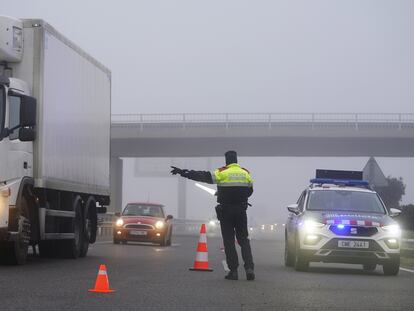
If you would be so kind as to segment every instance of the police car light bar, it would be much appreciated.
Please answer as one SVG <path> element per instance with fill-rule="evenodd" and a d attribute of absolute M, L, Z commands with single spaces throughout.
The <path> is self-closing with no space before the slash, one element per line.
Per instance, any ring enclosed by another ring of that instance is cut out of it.
<path fill-rule="evenodd" d="M 317 169 L 316 172 L 316 178 L 328 179 L 345 180 L 352 180 L 356 181 L 358 180 L 362 181 L 363 179 L 363 172 L 361 171 L 351 171 L 337 170 L 333 170 Z"/>
<path fill-rule="evenodd" d="M 369 182 L 364 180 L 341 179 L 323 178 L 314 178 L 316 179 L 312 179 L 309 181 L 313 184 L 329 184 L 347 186 L 361 187 L 365 187 L 369 188 Z"/>

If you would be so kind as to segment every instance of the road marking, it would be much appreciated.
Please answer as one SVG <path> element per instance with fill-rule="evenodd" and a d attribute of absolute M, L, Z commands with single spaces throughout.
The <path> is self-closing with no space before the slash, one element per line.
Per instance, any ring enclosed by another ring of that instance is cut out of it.
<path fill-rule="evenodd" d="M 400 267 L 400 270 L 406 271 L 407 272 L 414 273 L 414 270 L 409 269 Z"/>
<path fill-rule="evenodd" d="M 230 269 L 229 269 L 227 264 L 225 259 L 224 261 L 223 259 L 222 264 L 225 272 L 230 272 Z"/>

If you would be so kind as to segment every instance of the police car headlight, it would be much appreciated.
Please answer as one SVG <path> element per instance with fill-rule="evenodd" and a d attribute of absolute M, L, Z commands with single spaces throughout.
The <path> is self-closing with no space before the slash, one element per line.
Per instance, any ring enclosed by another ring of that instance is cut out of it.
<path fill-rule="evenodd" d="M 401 229 L 399 225 L 395 224 L 392 225 L 384 226 L 381 228 L 388 233 L 393 236 L 400 237 L 401 235 Z"/>
<path fill-rule="evenodd" d="M 303 222 L 303 226 L 306 231 L 306 232 L 311 233 L 315 232 L 317 229 L 322 228 L 325 226 L 323 223 L 320 223 L 316 221 L 311 219 L 308 219 Z"/>
<path fill-rule="evenodd" d="M 119 218 L 116 222 L 116 226 L 121 227 L 119 226 L 123 226 L 124 222 L 122 218 Z"/>
<path fill-rule="evenodd" d="M 155 227 L 158 229 L 160 229 L 164 228 L 165 224 L 163 221 L 158 221 L 155 223 Z"/>

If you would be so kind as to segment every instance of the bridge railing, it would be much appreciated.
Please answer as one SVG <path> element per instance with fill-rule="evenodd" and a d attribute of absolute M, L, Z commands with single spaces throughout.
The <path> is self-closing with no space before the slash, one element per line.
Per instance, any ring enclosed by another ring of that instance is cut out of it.
<path fill-rule="evenodd" d="M 227 124 L 238 123 L 282 123 L 286 122 L 311 123 L 348 123 L 352 124 L 369 123 L 390 123 L 395 124 L 414 123 L 414 113 L 172 113 L 168 114 L 112 114 L 112 124 L 151 124 L 174 123 L 184 124 L 199 123 L 223 123 Z"/>

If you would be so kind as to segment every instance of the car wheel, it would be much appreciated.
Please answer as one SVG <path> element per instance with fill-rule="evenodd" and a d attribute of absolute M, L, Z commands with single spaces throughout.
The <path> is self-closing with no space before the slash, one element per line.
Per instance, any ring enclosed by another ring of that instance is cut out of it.
<path fill-rule="evenodd" d="M 363 270 L 368 271 L 374 271 L 376 269 L 377 265 L 378 264 L 373 263 L 369 263 L 367 264 L 363 264 Z"/>
<path fill-rule="evenodd" d="M 383 271 L 385 275 L 395 276 L 396 275 L 399 273 L 400 263 L 400 261 L 398 260 L 396 260 L 389 263 L 384 264 L 383 267 Z"/>
<path fill-rule="evenodd" d="M 288 240 L 286 235 L 285 240 L 285 245 L 284 262 L 286 267 L 293 267 L 295 263 L 295 257 L 294 253 L 292 249 L 289 245 Z"/>
<path fill-rule="evenodd" d="M 172 235 L 170 232 L 168 239 L 166 243 L 167 246 L 171 246 L 172 244 Z"/>
<path fill-rule="evenodd" d="M 299 242 L 297 239 L 296 243 L 295 252 L 295 262 L 294 266 L 296 271 L 304 271 L 302 272 L 308 271 L 309 267 L 309 262 L 304 255 L 300 252 L 299 246 Z"/>

